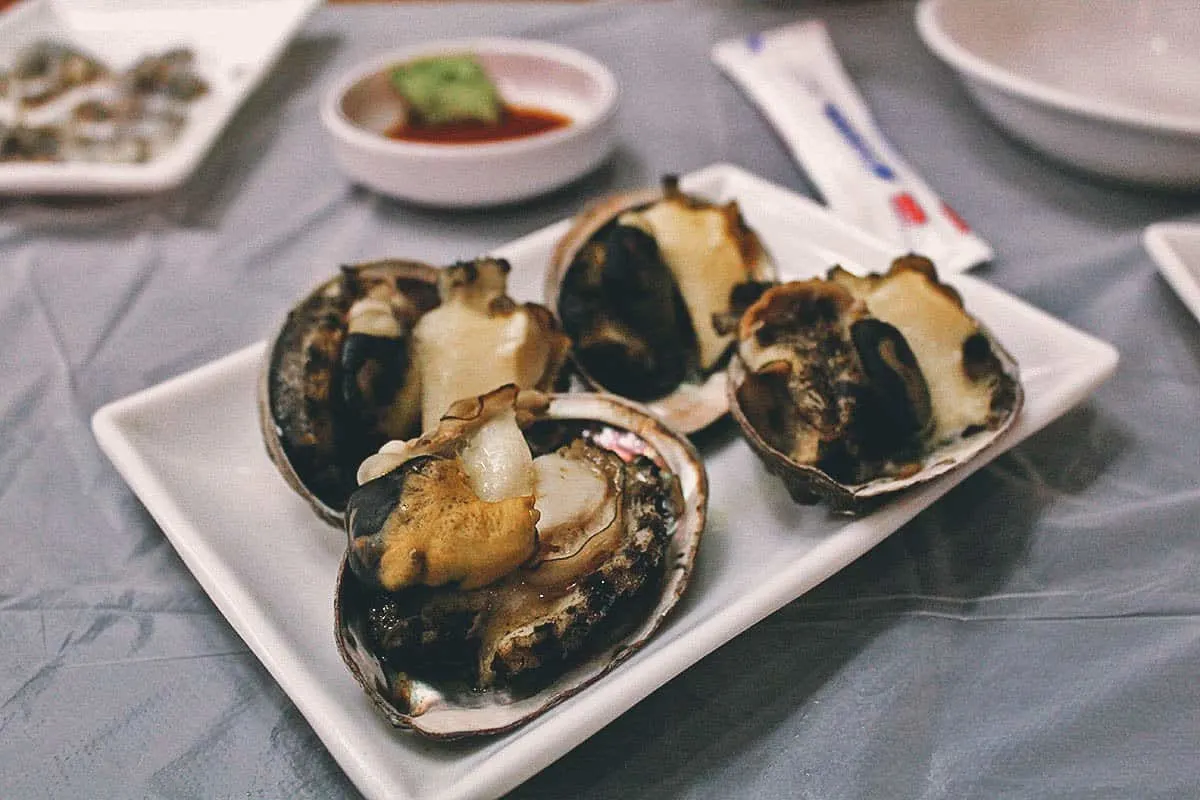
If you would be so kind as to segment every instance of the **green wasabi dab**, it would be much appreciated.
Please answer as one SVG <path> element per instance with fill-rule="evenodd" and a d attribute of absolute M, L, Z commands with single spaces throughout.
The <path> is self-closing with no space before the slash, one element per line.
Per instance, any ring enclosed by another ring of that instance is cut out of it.
<path fill-rule="evenodd" d="M 498 124 L 504 106 L 496 88 L 479 62 L 472 55 L 449 55 L 423 58 L 395 67 L 390 76 L 392 85 L 406 101 L 417 124 L 434 126 L 466 121 L 477 121 L 487 124 Z"/>

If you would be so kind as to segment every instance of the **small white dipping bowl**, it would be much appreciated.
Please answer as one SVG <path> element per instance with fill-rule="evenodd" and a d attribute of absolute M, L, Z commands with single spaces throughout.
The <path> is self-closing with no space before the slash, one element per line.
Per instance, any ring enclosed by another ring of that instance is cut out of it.
<path fill-rule="evenodd" d="M 397 50 L 359 66 L 338 80 L 321 100 L 321 119 L 332 137 L 335 159 L 351 179 L 393 197 L 423 205 L 456 208 L 491 206 L 533 197 L 581 177 L 602 163 L 613 152 L 618 88 L 612 73 L 598 61 L 576 50 L 539 41 L 496 38 L 480 38 L 433 42 Z M 425 144 L 387 138 L 386 132 L 404 121 L 404 106 L 387 79 L 390 68 L 421 57 L 468 52 L 478 58 L 507 104 L 540 108 L 565 115 L 571 120 L 566 127 L 517 139 L 477 144 Z"/>
<path fill-rule="evenodd" d="M 1173 188 L 1200 188 L 1200 2 L 1186 0 L 921 0 L 915 13 L 919 34 L 930 50 L 956 70 L 973 98 L 1003 129 L 1050 156 L 1088 171 L 1127 182 Z"/>

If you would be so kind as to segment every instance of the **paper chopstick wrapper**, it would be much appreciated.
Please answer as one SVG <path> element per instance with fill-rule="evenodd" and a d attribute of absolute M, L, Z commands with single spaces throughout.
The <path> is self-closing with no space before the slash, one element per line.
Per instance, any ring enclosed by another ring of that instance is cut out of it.
<path fill-rule="evenodd" d="M 842 65 L 823 22 L 807 21 L 715 45 L 711 59 L 747 93 L 771 123 L 822 194 L 831 211 L 903 250 L 929 256 L 942 271 L 961 272 L 993 258 L 992 248 L 969 229 L 965 222 L 942 200 L 888 143 Z"/>

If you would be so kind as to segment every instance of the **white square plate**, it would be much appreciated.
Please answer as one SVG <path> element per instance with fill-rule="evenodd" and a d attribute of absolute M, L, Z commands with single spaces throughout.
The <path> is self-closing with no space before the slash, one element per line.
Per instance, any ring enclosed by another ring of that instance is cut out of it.
<path fill-rule="evenodd" d="M 1161 273 L 1192 313 L 1200 320 L 1200 224 L 1188 223 L 1158 223 L 1146 227 L 1143 236 L 1143 244 L 1157 264 Z"/>
<path fill-rule="evenodd" d="M 0 16 L 0 70 L 8 67 L 23 47 L 42 38 L 70 42 L 114 68 L 124 69 L 143 56 L 181 45 L 194 50 L 196 69 L 209 84 L 209 91 L 190 106 L 187 121 L 178 139 L 161 155 L 143 164 L 116 164 L 73 162 L 35 163 L 0 163 L 0 194 L 139 194 L 169 189 L 183 182 L 195 169 L 243 101 L 262 80 L 305 19 L 322 0 L 58 0 L 27 0 Z"/>
<path fill-rule="evenodd" d="M 1113 348 L 970 276 L 954 276 L 969 309 L 982 318 L 1021 364 L 1027 406 L 1012 430 L 977 461 L 858 520 L 832 517 L 821 507 L 797 507 L 739 438 L 704 451 L 711 481 L 710 524 L 704 536 L 693 584 L 670 620 L 642 651 L 605 678 L 516 732 L 482 741 L 438 744 L 388 727 L 342 664 L 333 642 L 334 577 L 344 545 L 343 534 L 322 524 L 286 485 L 266 456 L 259 434 L 255 405 L 256 382 L 265 347 L 262 343 L 100 409 L 92 422 L 99 443 L 163 529 L 203 587 L 288 694 L 356 785 L 370 798 L 485 798 L 500 795 L 536 773 L 706 654 L 851 563 L 988 460 L 1069 410 L 1112 373 L 1118 358 Z M 891 253 L 805 199 L 730 166 L 718 165 L 686 177 L 682 187 L 718 200 L 735 198 L 776 259 L 797 275 L 817 273 L 838 260 L 849 268 L 882 270 Z M 510 291 L 518 299 L 538 299 L 545 264 L 565 224 L 559 222 L 497 251 L 513 263 Z"/>

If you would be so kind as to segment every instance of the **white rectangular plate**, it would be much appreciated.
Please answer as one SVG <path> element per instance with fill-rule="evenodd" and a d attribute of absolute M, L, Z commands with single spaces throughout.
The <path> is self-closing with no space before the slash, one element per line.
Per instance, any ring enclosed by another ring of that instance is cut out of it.
<path fill-rule="evenodd" d="M 1014 429 L 979 460 L 858 520 L 831 517 L 822 507 L 797 507 L 739 439 L 704 452 L 711 480 L 710 519 L 691 588 L 669 622 L 644 649 L 604 679 L 512 734 L 473 743 L 437 744 L 391 728 L 378 716 L 341 662 L 334 645 L 332 613 L 336 570 L 343 547 L 342 533 L 320 523 L 277 474 L 261 443 L 255 407 L 256 382 L 265 347 L 262 343 L 98 410 L 92 423 L 99 442 L 217 605 L 294 701 L 352 780 L 372 798 L 482 798 L 499 796 L 543 768 L 709 652 L 851 563 L 985 462 L 1070 409 L 1113 372 L 1118 354 L 1110 347 L 971 277 L 955 276 L 968 308 L 987 324 L 1021 364 L 1027 404 Z M 837 260 L 849 268 L 882 270 L 892 254 L 809 201 L 730 166 L 718 165 L 684 178 L 683 188 L 720 200 L 735 198 L 778 262 L 787 265 L 788 277 L 819 272 Z M 498 250 L 513 263 L 510 292 L 519 299 L 536 299 L 551 249 L 564 228 L 561 222 Z"/>
<path fill-rule="evenodd" d="M 1146 227 L 1143 236 L 1144 246 L 1156 262 L 1161 273 L 1180 298 L 1200 322 L 1200 224 L 1190 223 L 1158 223 Z"/>
<path fill-rule="evenodd" d="M 7 68 L 25 45 L 46 38 L 72 43 L 116 69 L 128 67 L 140 56 L 179 46 L 190 47 L 195 54 L 197 70 L 209 85 L 209 91 L 189 107 L 188 120 L 178 139 L 161 155 L 141 165 L 73 162 L 37 163 L 0 163 L 0 194 L 139 194 L 169 189 L 183 182 L 198 165 L 246 97 L 260 83 L 304 20 L 322 0 L 57 0 L 27 0 L 0 17 L 0 69 Z"/>

